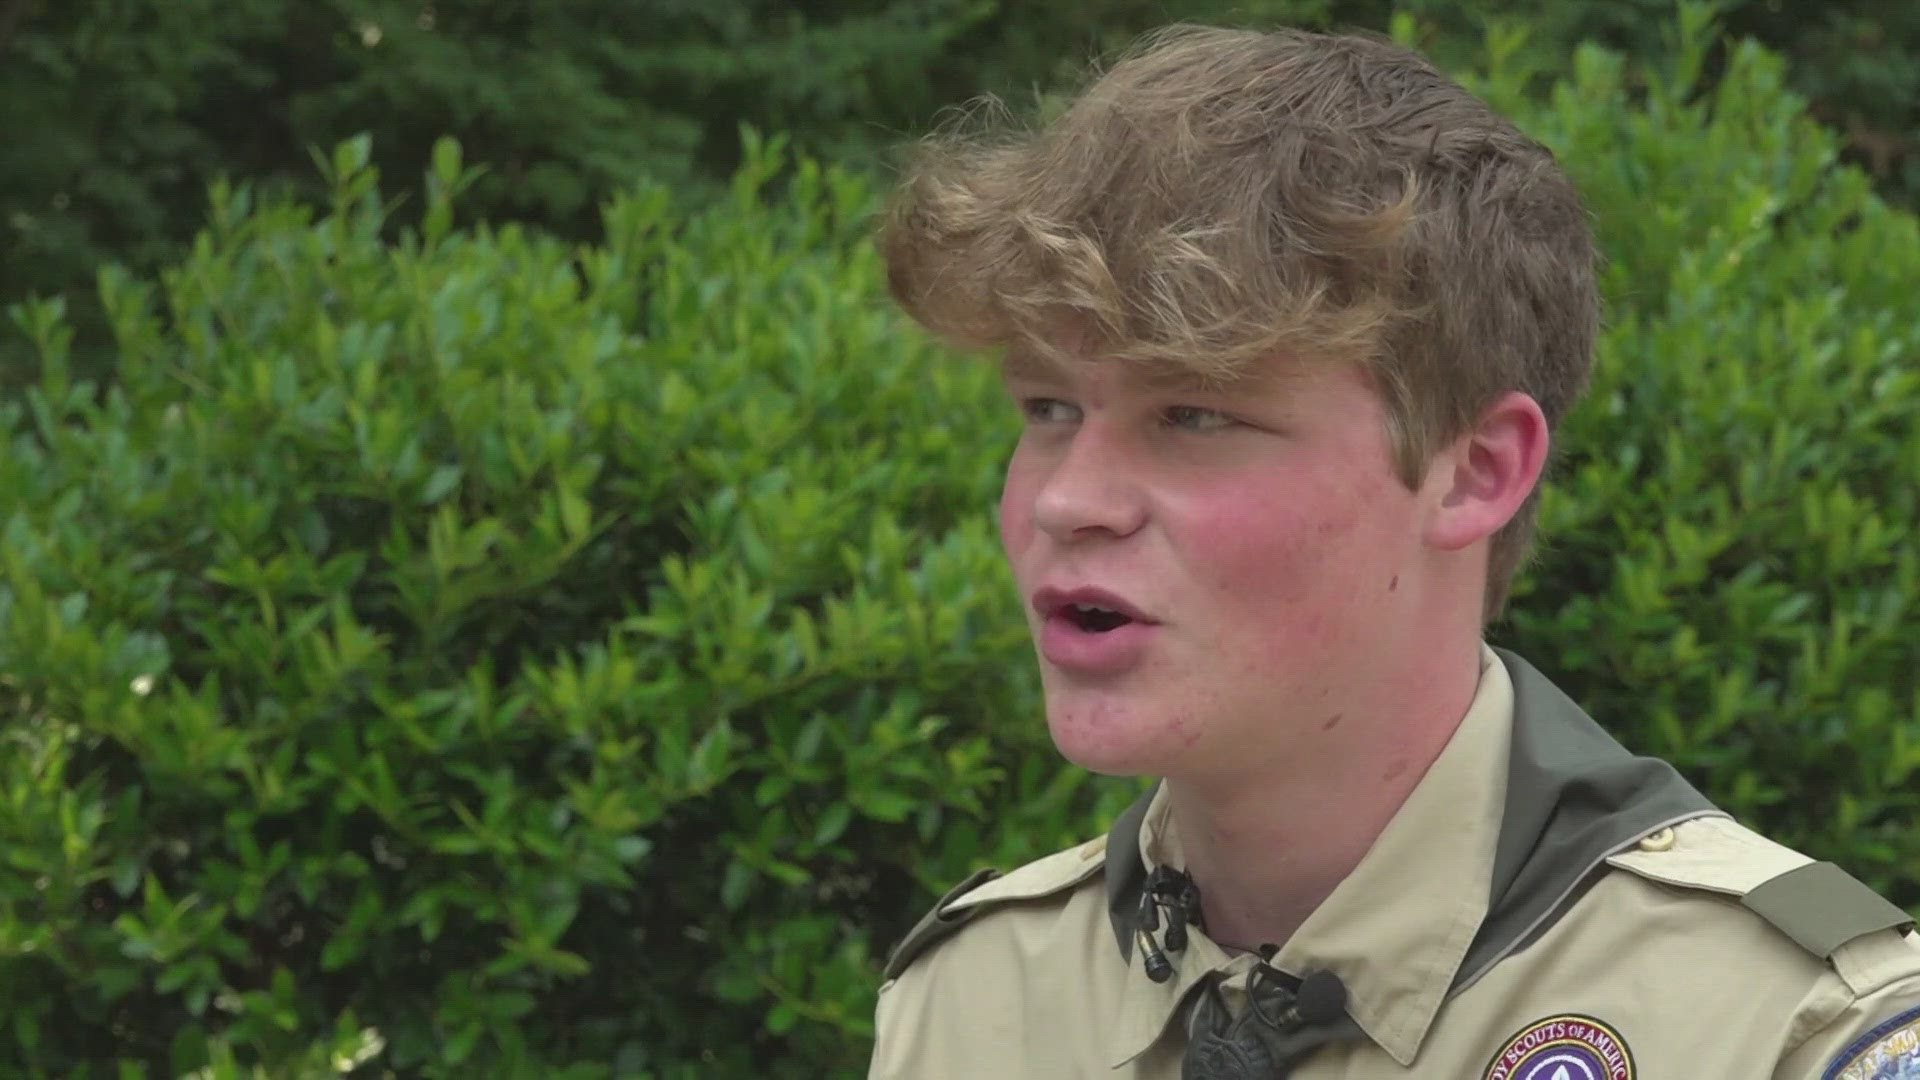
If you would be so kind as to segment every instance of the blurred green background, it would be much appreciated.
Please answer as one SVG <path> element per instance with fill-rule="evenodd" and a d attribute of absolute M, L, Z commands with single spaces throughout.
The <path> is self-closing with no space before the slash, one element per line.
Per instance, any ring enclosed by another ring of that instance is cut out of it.
<path fill-rule="evenodd" d="M 1021 106 L 1072 81 L 1090 59 L 1170 20 L 1260 22 L 1385 31 L 1396 13 L 1417 19 L 1416 42 L 1450 66 L 1469 62 L 1492 22 L 1526 27 L 1525 58 L 1546 77 L 1563 68 L 1577 43 L 1598 43 L 1648 61 L 1671 52 L 1673 0 L 1484 0 L 1083 0 L 488 0 L 447 4 L 424 0 L 0 0 L 0 301 L 88 287 L 97 266 L 114 260 L 145 271 L 176 255 L 202 222 L 206 185 L 223 175 L 313 198 L 321 191 L 310 153 L 362 131 L 373 135 L 375 161 L 391 176 L 419 176 L 434 138 L 452 134 L 486 170 L 465 205 L 485 221 L 521 221 L 571 239 L 594 237 L 602 200 L 643 176 L 695 193 L 722 183 L 739 161 L 739 125 L 784 134 L 798 150 L 865 170 L 881 167 L 885 148 L 927 127 L 940 110 L 990 92 Z M 1864 0 L 1811 4 L 1770 0 L 1724 0 L 1715 7 L 1729 35 L 1752 38 L 1787 57 L 1790 83 L 1888 196 L 1912 206 L 1920 181 L 1920 5 Z"/>
<path fill-rule="evenodd" d="M 891 147 L 983 90 L 1040 109 L 1094 56 L 1171 19 L 1371 27 L 1420 45 L 1557 152 L 1589 198 L 1604 251 L 1608 319 L 1592 393 L 1562 429 L 1567 452 L 1541 509 L 1546 546 L 1492 637 L 1530 657 L 1635 749 L 1668 757 L 1736 815 L 1920 908 L 1920 335 L 1914 131 L 1920 14 L 1883 4 L 1508 3 L 913 2 L 157 3 L 0 0 L 0 433 L 0 1075 L 57 1077 L 820 1077 L 862 1072 L 880 956 L 936 894 L 979 865 L 1009 866 L 1096 834 L 1138 785 L 1091 779 L 1057 760 L 1040 723 L 1030 654 L 990 514 L 1013 424 L 988 366 L 951 354 L 890 311 L 869 234 Z"/>

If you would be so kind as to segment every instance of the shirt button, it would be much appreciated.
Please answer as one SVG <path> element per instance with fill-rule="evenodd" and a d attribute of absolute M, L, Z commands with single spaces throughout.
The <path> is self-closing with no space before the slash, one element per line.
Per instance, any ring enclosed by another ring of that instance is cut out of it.
<path fill-rule="evenodd" d="M 1638 844 L 1639 849 L 1646 852 L 1661 852 L 1669 850 L 1674 846 L 1676 837 L 1673 829 L 1669 827 L 1663 827 L 1641 839 Z"/>

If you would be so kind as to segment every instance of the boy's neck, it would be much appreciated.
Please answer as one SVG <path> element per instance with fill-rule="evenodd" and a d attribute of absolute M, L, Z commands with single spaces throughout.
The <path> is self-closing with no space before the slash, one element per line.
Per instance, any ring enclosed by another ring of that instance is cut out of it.
<path fill-rule="evenodd" d="M 1353 688 L 1339 742 L 1281 776 L 1166 777 L 1168 804 L 1189 873 L 1200 888 L 1208 936 L 1223 944 L 1247 948 L 1284 943 L 1360 861 L 1441 753 L 1473 701 L 1479 683 L 1480 645 L 1477 639 L 1460 648 L 1434 653 L 1399 679 Z"/>

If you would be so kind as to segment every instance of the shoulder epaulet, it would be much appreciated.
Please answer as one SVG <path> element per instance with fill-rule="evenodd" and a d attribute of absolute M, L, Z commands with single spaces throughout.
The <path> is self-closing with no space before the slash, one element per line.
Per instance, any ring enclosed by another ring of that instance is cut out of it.
<path fill-rule="evenodd" d="M 1765 838 L 1725 817 L 1698 818 L 1648 835 L 1633 848 L 1607 859 L 1611 865 L 1664 884 L 1730 895 L 1810 953 L 1828 960 L 1844 944 L 1874 932 L 1913 926 L 1913 918 L 1834 864 L 1817 861 Z"/>
<path fill-rule="evenodd" d="M 883 969 L 883 979 L 894 979 L 930 948 L 961 930 L 970 921 L 1000 903 L 1040 898 L 1078 885 L 1102 869 L 1105 841 L 1103 837 L 1025 865 L 1004 876 L 994 869 L 981 869 L 944 894 L 894 948 Z"/>
<path fill-rule="evenodd" d="M 1844 944 L 1871 933 L 1891 929 L 1905 931 L 1915 924 L 1907 913 L 1831 862 L 1812 862 L 1762 883 L 1743 897 L 1741 902 L 1809 951 L 1827 960 Z"/>
<path fill-rule="evenodd" d="M 894 979 L 923 952 L 935 943 L 956 932 L 981 909 L 977 906 L 965 908 L 951 916 L 945 914 L 947 905 L 976 887 L 999 876 L 998 869 L 986 868 L 971 875 L 941 897 L 935 904 L 895 946 L 890 954 L 883 970 L 883 979 Z"/>

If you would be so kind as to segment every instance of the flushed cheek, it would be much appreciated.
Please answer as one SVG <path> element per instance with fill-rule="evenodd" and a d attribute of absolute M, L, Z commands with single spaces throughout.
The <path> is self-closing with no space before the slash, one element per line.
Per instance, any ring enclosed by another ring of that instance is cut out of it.
<path fill-rule="evenodd" d="M 1017 575 L 1021 569 L 1016 556 L 1024 550 L 1032 535 L 1032 514 L 1031 501 L 1014 475 L 1010 474 L 1004 486 L 998 507 L 998 527 L 1003 550 L 1008 557 L 1014 571 Z"/>
<path fill-rule="evenodd" d="M 1032 527 L 1035 504 L 1056 468 L 1055 455 L 1028 445 L 1024 439 L 1014 448 L 1007 461 L 1000 494 L 999 509 L 1003 532 L 1010 529 L 1027 530 Z"/>
<path fill-rule="evenodd" d="M 1245 675 L 1265 679 L 1301 664 L 1303 657 L 1335 651 L 1356 632 L 1362 617 L 1362 583 L 1371 579 L 1372 561 L 1385 555 L 1382 538 L 1367 533 L 1364 516 L 1348 499 L 1330 498 L 1325 491 L 1300 491 L 1290 498 L 1248 499 L 1220 499 L 1208 514 L 1190 517 L 1193 580 L 1203 584 L 1210 606 L 1220 617 L 1214 624 L 1221 635 L 1215 655 L 1236 658 Z"/>
<path fill-rule="evenodd" d="M 1297 604 L 1314 596 L 1326 583 L 1326 571 L 1337 569 L 1359 517 L 1353 508 L 1313 490 L 1249 496 L 1246 485 L 1231 490 L 1194 492 L 1182 515 L 1189 524 L 1187 546 L 1197 564 L 1196 571 L 1217 595 L 1229 600 Z"/>

